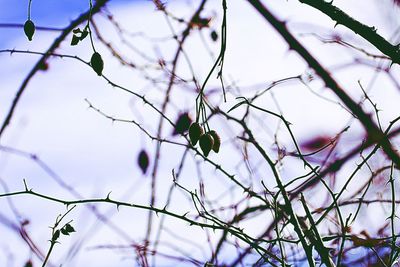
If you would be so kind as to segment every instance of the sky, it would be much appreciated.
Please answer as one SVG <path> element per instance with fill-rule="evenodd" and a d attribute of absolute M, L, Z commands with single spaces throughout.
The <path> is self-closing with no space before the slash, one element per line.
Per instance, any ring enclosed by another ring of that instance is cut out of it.
<path fill-rule="evenodd" d="M 54 179 L 58 177 L 86 198 L 105 197 L 110 191 L 112 198 L 144 205 L 148 205 L 152 163 L 146 175 L 142 175 L 137 165 L 137 155 L 144 148 L 154 158 L 156 142 L 150 140 L 132 124 L 111 121 L 89 107 L 86 100 L 112 117 L 137 121 L 152 133 L 156 133 L 159 116 L 136 97 L 114 88 L 98 77 L 91 68 L 72 59 L 51 58 L 48 71 L 38 73 L 31 81 L 22 97 L 12 121 L 1 140 L 2 146 L 37 155 L 40 161 L 34 161 L 10 150 L 0 152 L 0 178 L 7 187 L 0 190 L 12 192 L 24 189 L 23 178 L 29 187 L 41 193 L 68 199 L 77 199 Z M 267 87 L 271 82 L 288 77 L 309 74 L 307 67 L 299 56 L 290 51 L 276 32 L 244 1 L 232 1 L 228 6 L 228 38 L 224 74 L 231 87 L 227 94 L 227 103 L 221 102 L 221 91 L 218 80 L 212 79 L 209 85 L 212 103 L 226 111 L 236 104 L 238 96 L 249 96 Z M 91 266 L 132 266 L 135 262 L 130 251 L 99 248 L 103 245 L 123 245 L 142 241 L 147 222 L 147 212 L 122 208 L 118 211 L 111 205 L 97 205 L 98 209 L 112 219 L 110 224 L 103 224 L 86 207 L 77 207 L 68 217 L 78 231 L 57 245 L 50 259 L 53 266 Z M 347 124 L 350 118 L 348 113 L 337 105 L 337 99 L 318 81 L 309 82 L 308 87 L 295 80 L 275 87 L 272 95 L 266 94 L 257 103 L 277 112 L 282 111 L 293 126 L 294 133 L 301 140 L 320 135 L 334 135 Z M 112 0 L 108 8 L 123 28 L 132 33 L 146 33 L 149 39 L 133 36 L 126 37 L 135 46 L 152 58 L 160 56 L 170 60 L 176 48 L 175 42 L 162 39 L 172 34 L 163 16 L 150 1 Z M 323 15 L 295 1 L 273 2 L 267 4 L 278 17 L 289 21 L 289 26 L 322 63 L 333 69 L 352 60 L 356 52 L 322 43 L 308 34 L 317 33 L 326 36 L 332 32 L 333 23 Z M 0 215 L 5 216 L 15 223 L 29 217 L 27 229 L 43 252 L 47 250 L 51 226 L 58 214 L 65 212 L 64 206 L 28 196 L 0 199 Z M 397 103 L 398 91 L 388 77 L 382 75 L 372 78 L 375 72 L 368 67 L 355 66 L 336 70 L 334 75 L 356 100 L 363 97 L 356 80 L 370 87 L 374 98 L 382 108 L 382 124 L 386 125 L 398 111 Z M 274 182 L 263 177 L 268 168 L 257 166 L 261 159 L 249 148 L 251 166 L 246 166 L 242 159 L 243 151 L 234 137 L 241 133 L 238 129 L 218 117 L 210 121 L 211 125 L 220 131 L 223 141 L 220 154 L 212 154 L 209 158 L 236 174 L 246 183 L 253 179 L 256 184 L 262 179 L 269 186 L 274 187 Z M 193 190 L 198 189 L 199 180 L 205 183 L 208 196 L 222 205 L 241 197 L 229 180 L 193 153 L 185 159 L 185 167 L 181 173 L 182 184 Z M 161 79 L 158 88 L 143 77 L 143 72 L 135 71 L 121 65 L 96 38 L 95 46 L 102 55 L 105 63 L 104 74 L 110 79 L 149 99 L 158 106 L 162 100 L 163 80 L 167 78 L 150 69 L 149 75 Z M 209 27 L 196 33 L 185 43 L 185 50 L 200 81 L 204 80 L 220 47 L 208 37 L 212 29 L 219 30 L 222 15 L 219 1 L 211 1 L 204 13 L 215 18 Z M 20 83 L 38 59 L 36 55 L 0 53 L 0 119 L 2 122 Z M 31 18 L 38 26 L 62 28 L 88 8 L 87 1 L 34 1 L 32 5 Z M 375 25 L 383 36 L 390 37 L 399 25 L 396 15 L 400 12 L 374 0 L 367 8 L 362 0 L 337 1 L 338 5 L 366 24 Z M 0 28 L 0 50 L 11 49 L 45 52 L 59 32 L 37 31 L 32 42 L 28 42 L 21 28 Z M 17 234 L 2 223 L 0 246 L 4 252 L 0 254 L 0 266 L 22 266 L 29 257 L 39 266 L 40 259 L 32 255 Z M 163 143 L 158 179 L 157 207 L 163 205 L 172 182 L 172 169 L 178 169 L 185 152 L 182 147 Z M 181 86 L 171 94 L 171 102 L 165 114 L 174 121 L 179 113 L 188 112 L 195 117 L 195 95 L 192 87 Z M 101 14 L 93 17 L 104 35 L 128 59 L 143 65 L 148 62 L 122 41 L 111 24 Z M 0 0 L 0 23 L 24 23 L 27 15 L 27 1 Z M 252 122 L 257 135 L 272 152 L 273 134 L 280 125 L 276 120 L 257 114 Z M 208 242 L 203 232 L 184 223 L 167 218 L 166 225 L 182 238 L 188 236 L 198 244 Z M 170 236 L 164 232 L 160 248 L 167 252 L 174 249 L 167 245 L 170 239 L 194 257 L 210 258 L 208 250 Z M 70 35 L 56 52 L 78 56 L 89 62 L 92 51 L 88 39 L 74 48 L 69 45 Z M 187 18 L 198 1 L 168 1 L 167 6 L 172 13 Z M 170 209 L 182 214 L 192 207 L 185 192 L 175 191 Z M 359 140 L 361 129 L 356 124 L 344 138 L 349 145 Z M 172 128 L 165 123 L 164 137 L 179 143 L 186 143 L 184 138 L 171 136 Z M 303 169 L 286 168 L 281 171 L 284 179 L 300 175 Z M 184 78 L 190 78 L 189 66 L 183 59 L 177 71 Z M 257 233 L 258 220 L 247 221 L 246 230 Z M 287 133 L 279 131 L 285 148 L 292 150 Z M 170 262 L 161 257 L 158 261 L 159 266 L 169 266 Z M 363 39 L 348 37 L 352 42 L 364 46 Z M 337 31 L 346 36 L 351 36 L 349 31 L 339 26 Z M 113 228 L 111 222 L 123 230 L 122 235 Z M 224 253 L 227 260 L 233 252 L 227 248 Z M 14 205 L 20 214 L 16 216 L 13 212 Z M 399 35 L 393 37 L 393 42 L 399 42 Z M 394 74 L 399 74 L 398 66 L 394 66 Z M 318 95 L 323 96 L 331 101 L 322 100 Z M 243 111 L 237 110 L 232 113 L 238 115 Z M 181 26 L 173 22 L 177 30 Z M 52 169 L 43 169 L 44 164 Z M 151 38 L 161 40 L 155 43 Z M 199 176 L 198 165 L 202 168 Z"/>

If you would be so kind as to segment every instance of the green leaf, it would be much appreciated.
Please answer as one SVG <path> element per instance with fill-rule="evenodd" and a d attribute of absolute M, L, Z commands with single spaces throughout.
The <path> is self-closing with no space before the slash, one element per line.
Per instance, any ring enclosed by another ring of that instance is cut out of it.
<path fill-rule="evenodd" d="M 80 40 L 80 38 L 74 34 L 71 41 L 71 46 L 73 46 L 77 45 Z"/>
<path fill-rule="evenodd" d="M 64 235 L 69 235 L 69 233 L 66 229 L 65 227 L 61 229 L 61 233 Z"/>
<path fill-rule="evenodd" d="M 76 232 L 75 231 L 75 230 L 69 223 L 65 225 L 65 228 L 68 233 Z"/>
<path fill-rule="evenodd" d="M 79 38 L 80 40 L 81 41 L 85 39 L 88 35 L 88 31 L 86 29 L 81 33 L 81 37 Z"/>

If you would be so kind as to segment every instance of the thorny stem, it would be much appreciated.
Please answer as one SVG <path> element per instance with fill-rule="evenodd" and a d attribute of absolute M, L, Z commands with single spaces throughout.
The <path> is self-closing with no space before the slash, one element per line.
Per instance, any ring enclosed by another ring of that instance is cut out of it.
<path fill-rule="evenodd" d="M 50 246 L 46 256 L 42 264 L 42 267 L 45 267 L 48 260 L 54 247 L 57 242 L 57 239 L 54 238 L 55 233 L 57 228 L 59 224 L 67 214 L 71 212 L 76 206 L 74 205 L 66 211 L 63 215 L 57 216 L 56 221 L 53 227 L 51 227 L 52 229 L 51 237 L 50 242 Z M 25 188 L 27 188 L 26 182 L 24 180 Z"/>
<path fill-rule="evenodd" d="M 326 86 L 332 90 L 336 95 L 363 125 L 366 131 L 368 138 L 374 142 L 379 143 L 387 155 L 394 161 L 396 166 L 400 167 L 400 157 L 394 149 L 385 135 L 379 129 L 372 120 L 369 115 L 365 113 L 361 107 L 352 99 L 350 97 L 340 85 L 333 79 L 329 73 L 308 51 L 288 30 L 285 23 L 279 20 L 258 0 L 247 0 L 280 34 L 285 40 L 289 47 L 298 53 L 317 74 L 324 81 Z"/>
<path fill-rule="evenodd" d="M 183 53 L 183 45 L 185 41 L 189 35 L 191 28 L 190 22 L 184 31 L 180 40 L 177 37 L 178 47 L 172 62 L 172 68 L 171 73 L 161 109 L 161 114 L 165 114 L 166 112 L 172 90 L 174 86 L 175 77 L 175 73 L 178 66 L 178 63 L 181 53 Z M 157 143 L 156 149 L 154 158 L 156 163 L 154 164 L 151 176 L 151 188 L 150 205 L 154 205 L 156 196 L 156 183 L 158 170 L 159 166 L 158 164 L 161 153 L 161 144 Z M 150 212 L 148 216 L 148 222 L 146 234 L 146 241 L 150 238 L 152 227 L 152 219 L 153 214 Z M 199 6 L 194 13 L 191 20 L 197 16 L 199 16 L 203 9 L 207 1 L 208 0 L 202 0 Z M 157 138 L 161 137 L 162 130 L 163 128 L 164 118 L 161 116 L 158 125 L 157 134 Z M 165 9 L 163 9 L 165 14 L 166 18 L 168 18 Z"/>
<path fill-rule="evenodd" d="M 315 8 L 331 18 L 333 20 L 336 22 L 336 26 L 340 24 L 348 28 L 357 34 L 361 36 L 384 54 L 391 58 L 394 63 L 400 64 L 400 50 L 398 45 L 396 46 L 391 44 L 387 40 L 377 33 L 377 29 L 374 27 L 370 27 L 361 23 L 350 16 L 337 7 L 332 4 L 333 1 L 328 2 L 324 0 L 299 0 L 299 2 L 303 3 Z"/>
<path fill-rule="evenodd" d="M 394 222 L 396 215 L 396 203 L 395 188 L 393 172 L 394 166 L 393 161 L 391 167 L 390 172 L 389 179 L 388 183 L 390 183 L 392 203 L 391 204 L 391 213 L 389 217 L 390 218 L 391 230 L 392 239 L 391 246 L 391 250 L 389 258 L 389 265 L 392 266 L 392 265 L 396 259 L 395 256 L 396 250 L 396 241 L 395 226 L 395 222 Z"/>
<path fill-rule="evenodd" d="M 303 194 L 300 194 L 300 199 L 304 209 L 306 213 L 306 216 L 309 221 L 311 229 L 307 229 L 303 230 L 309 232 L 309 236 L 308 234 L 309 239 L 314 246 L 317 251 L 320 255 L 323 263 L 328 267 L 333 267 L 335 266 L 330 257 L 328 249 L 324 246 L 322 239 L 319 233 L 314 220 L 310 211 L 308 207 Z"/>

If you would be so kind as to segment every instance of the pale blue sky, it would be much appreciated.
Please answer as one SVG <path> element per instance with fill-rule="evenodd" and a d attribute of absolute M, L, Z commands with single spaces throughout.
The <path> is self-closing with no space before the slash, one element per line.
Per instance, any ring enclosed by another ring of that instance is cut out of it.
<path fill-rule="evenodd" d="M 85 197 L 105 197 L 110 190 L 115 198 L 148 205 L 150 177 L 143 177 L 136 165 L 136 156 L 143 147 L 154 157 L 155 144 L 146 137 L 132 124 L 113 123 L 88 108 L 85 98 L 106 113 L 121 118 L 138 120 L 154 134 L 157 127 L 158 115 L 136 98 L 111 87 L 87 66 L 73 60 L 52 58 L 48 72 L 39 72 L 29 84 L 11 124 L 2 140 L 2 144 L 36 154 L 66 181 Z M 307 67 L 299 56 L 287 50 L 287 46 L 271 27 L 244 1 L 228 1 L 228 44 L 226 56 L 225 73 L 231 82 L 247 89 L 239 91 L 232 90 L 227 93 L 228 103 L 219 102 L 219 90 L 212 101 L 226 111 L 237 103 L 235 97 L 252 95 L 268 86 L 270 82 L 290 76 L 305 74 Z M 350 115 L 335 104 L 317 97 L 315 92 L 337 102 L 336 97 L 315 80 L 308 89 L 296 81 L 274 88 L 274 95 L 287 119 L 292 122 L 295 134 L 302 140 L 312 135 L 333 134 L 346 125 Z M 109 250 L 92 250 L 95 245 L 129 243 L 108 227 L 98 223 L 97 219 L 83 207 L 78 207 L 72 215 L 77 233 L 56 248 L 52 259 L 55 264 L 61 263 L 75 243 L 84 238 L 83 247 L 76 257 L 62 266 L 132 266 L 133 262 L 128 253 L 120 253 Z M 253 178 L 257 188 L 261 179 L 272 188 L 276 185 L 268 176 L 267 168 L 258 166 L 260 159 L 253 150 L 248 151 L 255 159 L 251 163 L 243 162 L 242 142 L 235 139 L 240 133 L 237 128 L 222 120 L 216 119 L 210 122 L 213 127 L 220 127 L 223 143 L 220 154 L 210 154 L 211 158 L 237 175 L 246 184 Z M 74 198 L 33 162 L 28 159 L 0 152 L 0 176 L 7 184 L 11 191 L 23 189 L 22 179 L 26 179 L 29 186 L 43 193 L 68 198 Z M 111 1 L 110 8 L 122 25 L 133 32 L 146 31 L 152 37 L 164 37 L 171 34 L 162 14 L 155 11 L 151 1 L 120 1 Z M 295 34 L 317 32 L 327 35 L 332 32 L 333 23 L 324 16 L 294 1 L 266 1 L 280 18 L 289 20 L 289 25 Z M 37 60 L 38 56 L 0 54 L 0 117 L 1 121 L 25 75 Z M 198 175 L 195 162 L 200 162 L 208 195 L 213 198 L 228 192 L 221 202 L 225 204 L 237 197 L 241 197 L 242 191 L 229 195 L 232 182 L 192 153 L 187 158 L 181 181 L 193 190 L 198 189 Z M 48 245 L 49 226 L 57 215 L 64 210 L 62 206 L 27 197 L 14 200 L 21 213 L 32 220 L 30 227 L 34 239 L 45 252 Z M 32 18 L 38 26 L 62 27 L 88 8 L 87 1 L 32 0 Z M 121 66 L 96 39 L 96 47 L 103 55 L 105 62 L 104 75 L 159 104 L 160 91 L 136 72 Z M 31 43 L 27 42 L 22 29 L 0 29 L 0 49 L 16 49 L 45 51 L 57 33 L 39 32 Z M 102 211 L 110 212 L 112 220 L 136 241 L 140 242 L 146 225 L 147 212 L 122 208 L 118 214 L 113 206 L 99 205 Z M 365 23 L 376 25 L 385 35 L 393 33 L 396 24 L 382 11 L 380 16 L 370 16 L 376 14 L 377 0 L 363 11 L 365 0 L 349 2 L 336 1 Z M 181 147 L 164 144 L 158 179 L 160 196 L 158 205 L 162 206 L 172 180 L 171 171 L 179 166 L 183 151 Z M 388 123 L 398 111 L 398 103 L 392 100 L 399 93 L 387 77 L 382 74 L 372 88 L 373 95 L 383 109 L 381 122 Z M 329 68 L 349 61 L 355 53 L 322 44 L 314 38 L 302 36 L 300 40 Z M 198 33 L 194 33 L 185 48 L 201 81 L 205 78 L 213 62 L 204 46 Z M 335 76 L 356 100 L 362 96 L 356 80 L 369 84 L 375 71 L 363 67 L 335 71 Z M 0 0 L 0 23 L 23 23 L 27 15 L 27 1 Z M 174 120 L 177 112 L 188 111 L 193 115 L 195 94 L 187 92 L 188 88 L 178 88 L 171 96 L 173 102 L 166 113 Z M 269 117 L 262 117 L 261 122 L 255 121 L 255 132 L 272 154 L 273 133 L 281 126 Z M 200 230 L 189 228 L 186 224 L 168 220 L 168 226 L 182 236 L 194 238 L 201 244 L 208 242 Z M 0 248 L 15 254 L 14 248 L 25 246 L 16 235 L 0 224 L 0 232 L 5 234 L 0 240 Z M 159 52 L 168 59 L 174 53 L 175 43 L 170 42 L 160 46 L 160 52 L 144 40 L 132 39 L 148 54 L 155 57 Z M 88 61 L 92 52 L 88 40 L 76 47 L 69 47 L 69 38 L 57 52 L 79 56 Z M 95 17 L 96 21 L 115 43 L 122 53 L 136 61 L 139 57 L 114 37 L 112 29 L 103 18 Z M 191 207 L 186 195 L 180 192 L 174 195 L 172 208 L 182 213 Z M 191 1 L 173 1 L 174 13 L 189 16 Z M 211 1 L 207 8 L 208 15 L 218 11 L 213 27 L 218 30 L 221 17 L 219 1 Z M 271 95 L 267 94 L 256 103 L 279 112 Z M 282 170 L 283 179 L 289 179 L 305 171 L 301 167 Z M 349 143 L 359 141 L 359 127 L 355 126 L 346 137 Z M 26 249 L 15 256 L 15 266 L 20 266 L 30 255 Z M 244 225 L 247 231 L 254 233 L 258 231 L 259 220 L 252 220 Z M 5 199 L 0 199 L 0 210 L 15 220 Z M 294 149 L 286 132 L 280 130 L 281 141 L 290 150 Z M 166 126 L 163 136 L 177 142 L 186 142 L 182 137 L 171 137 L 171 128 Z M 188 246 L 188 251 L 196 256 L 209 258 L 208 249 L 203 256 L 201 250 Z M 183 59 L 179 71 L 184 77 L 189 73 L 187 65 Z M 217 53 L 220 46 L 207 39 L 212 52 Z M 0 253 L 0 266 L 5 266 L 7 253 Z M 340 32 L 346 37 L 349 32 L 338 26 Z M 218 86 L 218 81 L 214 79 L 209 84 Z M 204 29 L 204 37 L 208 37 L 209 29 Z M 363 45 L 359 38 L 350 40 Z M 185 247 L 185 242 L 178 243 L 179 247 Z M 304 22 L 318 24 L 314 27 Z M 231 251 L 226 250 L 227 260 Z"/>

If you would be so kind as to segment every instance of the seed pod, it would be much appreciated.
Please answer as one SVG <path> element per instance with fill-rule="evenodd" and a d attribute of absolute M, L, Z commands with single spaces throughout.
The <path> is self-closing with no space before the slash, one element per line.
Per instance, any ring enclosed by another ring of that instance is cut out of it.
<path fill-rule="evenodd" d="M 202 128 L 199 123 L 195 122 L 194 124 L 193 122 L 189 128 L 189 136 L 192 144 L 194 147 L 197 143 L 200 137 L 201 136 L 202 136 L 204 132 Z"/>
<path fill-rule="evenodd" d="M 33 22 L 29 19 L 25 22 L 24 26 L 24 30 L 25 34 L 30 42 L 31 40 L 32 42 L 32 38 L 34 34 L 35 30 L 35 26 Z"/>
<path fill-rule="evenodd" d="M 145 174 L 148 168 L 149 164 L 149 158 L 147 152 L 144 150 L 143 150 L 139 153 L 138 160 L 138 165 L 141 170 L 143 174 Z"/>
<path fill-rule="evenodd" d="M 211 39 L 215 42 L 217 41 L 218 37 L 218 35 L 216 31 L 214 30 L 213 30 L 210 35 Z"/>
<path fill-rule="evenodd" d="M 214 144 L 214 140 L 210 133 L 206 133 L 208 134 L 204 134 L 201 136 L 199 141 L 200 147 L 201 148 L 203 152 L 205 157 L 207 157 L 212 148 Z"/>
<path fill-rule="evenodd" d="M 173 135 L 184 134 L 189 128 L 192 121 L 188 113 L 186 112 L 181 114 L 180 114 L 175 124 L 175 128 L 173 132 Z"/>
<path fill-rule="evenodd" d="M 102 75 L 102 71 L 104 67 L 104 63 L 101 56 L 98 52 L 94 52 L 91 58 L 91 59 L 90 63 L 94 71 L 100 76 Z"/>
<path fill-rule="evenodd" d="M 216 131 L 212 130 L 209 133 L 213 138 L 214 141 L 212 149 L 214 152 L 218 153 L 220 148 L 221 142 L 220 136 L 218 135 Z"/>

